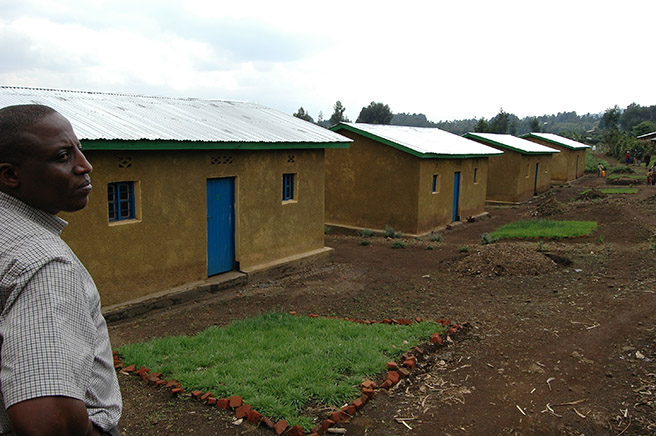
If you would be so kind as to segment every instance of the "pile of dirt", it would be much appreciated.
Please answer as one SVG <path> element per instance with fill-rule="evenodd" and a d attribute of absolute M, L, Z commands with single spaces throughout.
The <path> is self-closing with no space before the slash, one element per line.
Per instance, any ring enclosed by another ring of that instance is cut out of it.
<path fill-rule="evenodd" d="M 628 167 L 619 167 L 612 170 L 613 175 L 614 174 L 634 174 L 635 172 L 632 168 Z"/>
<path fill-rule="evenodd" d="M 535 211 L 534 216 L 543 217 L 547 216 L 551 216 L 563 213 L 567 210 L 567 206 L 557 200 L 552 196 L 550 196 L 544 201 L 538 204 Z"/>
<path fill-rule="evenodd" d="M 514 243 L 497 243 L 478 246 L 470 251 L 468 255 L 456 265 L 455 270 L 462 275 L 486 277 L 530 275 L 539 275 L 554 271 L 558 265 L 551 259 L 533 248 Z"/>
<path fill-rule="evenodd" d="M 639 180 L 637 180 L 633 178 L 623 177 L 619 177 L 621 178 L 607 178 L 606 180 L 606 184 L 611 185 L 633 185 L 641 183 L 644 183 Z"/>
<path fill-rule="evenodd" d="M 577 198 L 580 200 L 587 200 L 603 198 L 607 196 L 606 194 L 599 190 L 595 188 L 591 188 L 591 189 L 584 192 L 580 194 Z"/>

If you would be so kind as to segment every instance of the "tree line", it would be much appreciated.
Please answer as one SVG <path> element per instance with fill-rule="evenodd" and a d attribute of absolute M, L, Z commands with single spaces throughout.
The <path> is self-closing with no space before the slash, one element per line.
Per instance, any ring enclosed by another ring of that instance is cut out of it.
<path fill-rule="evenodd" d="M 517 136 L 533 132 L 553 133 L 592 145 L 603 145 L 608 154 L 619 157 L 627 151 L 639 150 L 643 152 L 653 146 L 635 139 L 639 136 L 656 131 L 656 105 L 644 106 L 633 103 L 622 109 L 616 105 L 603 113 L 579 115 L 574 111 L 555 114 L 520 118 L 501 109 L 498 114 L 489 119 L 481 118 L 433 122 L 421 113 L 402 113 L 394 114 L 387 104 L 372 102 L 367 106 L 362 108 L 356 122 L 375 124 L 383 124 L 422 127 L 434 127 L 460 135 L 471 132 L 511 134 Z M 326 128 L 342 122 L 351 122 L 345 115 L 345 106 L 338 100 L 333 107 L 333 112 L 327 121 L 320 112 L 316 124 Z M 310 115 L 301 106 L 294 116 L 315 123 Z"/>

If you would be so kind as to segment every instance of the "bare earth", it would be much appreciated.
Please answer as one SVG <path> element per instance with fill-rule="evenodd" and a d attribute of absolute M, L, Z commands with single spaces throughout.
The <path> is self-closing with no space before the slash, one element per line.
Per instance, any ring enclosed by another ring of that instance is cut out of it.
<path fill-rule="evenodd" d="M 584 188 L 605 184 L 603 179 L 588 175 L 567 185 L 552 187 L 550 193 L 520 206 L 488 206 L 489 217 L 442 231 L 443 242 L 408 239 L 406 249 L 392 249 L 392 241 L 374 237 L 370 246 L 361 245 L 362 238 L 352 235 L 327 234 L 325 244 L 335 249 L 334 261 L 268 282 L 224 291 L 208 299 L 110 324 L 110 334 L 114 347 L 163 335 L 192 334 L 213 324 L 224 325 L 235 319 L 273 310 L 368 319 L 401 318 L 450 319 L 470 326 L 453 337 L 454 342 L 429 355 L 411 375 L 389 391 L 381 391 L 349 423 L 341 425 L 348 435 L 656 435 L 656 314 L 656 264 L 652 247 L 656 242 L 656 187 L 641 185 L 637 195 L 575 200 Z M 137 377 L 118 373 L 126 408 L 119 427 L 124 435 L 274 435 L 274 431 L 249 424 L 233 425 L 233 414 L 186 399 L 173 399 L 166 390 L 149 386 Z M 480 245 L 480 235 L 511 221 L 532 217 L 599 221 L 601 227 L 589 237 L 555 241 L 517 241 Z"/>

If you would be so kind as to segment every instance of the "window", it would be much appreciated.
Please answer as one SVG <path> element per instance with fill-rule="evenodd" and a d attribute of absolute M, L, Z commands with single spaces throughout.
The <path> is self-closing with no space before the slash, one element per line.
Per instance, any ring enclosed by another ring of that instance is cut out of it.
<path fill-rule="evenodd" d="M 478 168 L 474 168 L 474 182 L 475 184 L 478 183 L 477 178 L 477 174 Z"/>
<path fill-rule="evenodd" d="M 116 182 L 108 184 L 108 217 L 110 222 L 134 219 L 135 215 L 134 186 L 134 182 Z"/>
<path fill-rule="evenodd" d="M 439 191 L 439 174 L 434 174 L 432 180 L 432 193 L 438 193 Z"/>
<path fill-rule="evenodd" d="M 294 184 L 295 179 L 294 174 L 283 174 L 282 193 L 282 201 L 289 201 L 295 199 Z"/>

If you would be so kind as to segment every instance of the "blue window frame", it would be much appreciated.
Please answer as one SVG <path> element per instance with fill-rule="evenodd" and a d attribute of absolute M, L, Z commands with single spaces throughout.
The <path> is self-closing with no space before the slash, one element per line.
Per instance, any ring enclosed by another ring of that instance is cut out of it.
<path fill-rule="evenodd" d="M 283 174 L 282 193 L 282 200 L 285 201 L 294 200 L 294 174 Z"/>
<path fill-rule="evenodd" d="M 110 222 L 133 219 L 135 218 L 134 186 L 134 182 L 116 182 L 108 184 L 108 217 Z"/>
<path fill-rule="evenodd" d="M 434 174 L 432 180 L 432 193 L 434 193 L 438 192 L 438 175 L 436 174 Z"/>
<path fill-rule="evenodd" d="M 477 178 L 477 173 L 478 169 L 476 168 L 474 168 L 474 183 L 478 183 Z"/>

